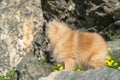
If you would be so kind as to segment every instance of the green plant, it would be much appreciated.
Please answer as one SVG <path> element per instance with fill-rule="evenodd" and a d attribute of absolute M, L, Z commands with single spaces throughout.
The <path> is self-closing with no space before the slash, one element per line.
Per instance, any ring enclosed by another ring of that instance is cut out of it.
<path fill-rule="evenodd" d="M 105 32 L 106 36 L 106 39 L 109 41 L 113 40 L 120 39 L 120 29 L 114 31 L 110 29 L 109 31 Z"/>
<path fill-rule="evenodd" d="M 113 51 L 109 51 L 109 56 L 107 56 L 106 61 L 106 65 L 109 67 L 117 69 L 120 69 L 120 52 L 117 52 L 117 53 Z"/>
<path fill-rule="evenodd" d="M 53 71 L 55 72 L 58 71 L 62 71 L 63 70 L 63 66 L 60 64 L 56 64 L 56 66 L 55 66 Z"/>
<path fill-rule="evenodd" d="M 0 80 L 5 80 L 5 76 L 1 75 L 0 78 Z"/>
<path fill-rule="evenodd" d="M 74 71 L 82 71 L 86 70 L 82 67 L 79 66 L 75 67 Z"/>
<path fill-rule="evenodd" d="M 43 65 L 47 63 L 46 59 L 44 59 L 46 58 L 42 59 L 38 61 L 38 65 Z"/>
<path fill-rule="evenodd" d="M 16 75 L 15 70 L 11 70 L 10 72 L 6 73 L 6 75 L 0 75 L 0 80 L 16 80 L 16 76 L 15 73 Z"/>
<path fill-rule="evenodd" d="M 53 72 L 62 71 L 63 71 L 63 66 L 60 64 L 56 64 L 54 67 Z M 79 66 L 78 66 L 74 68 L 74 71 L 81 71 L 85 69 Z"/>

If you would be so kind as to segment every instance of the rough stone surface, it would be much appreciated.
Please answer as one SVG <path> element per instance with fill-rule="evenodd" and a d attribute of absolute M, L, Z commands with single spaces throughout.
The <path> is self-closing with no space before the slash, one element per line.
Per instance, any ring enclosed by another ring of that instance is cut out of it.
<path fill-rule="evenodd" d="M 43 24 L 44 20 L 41 8 L 41 1 L 39 0 L 6 0 L 1 0 L 0 3 L 0 56 L 0 74 L 4 74 L 10 70 L 16 67 L 20 62 L 25 55 L 31 50 L 32 46 L 32 42 L 36 36 L 33 35 L 35 35 L 39 32 L 40 32 L 41 27 Z"/>
<path fill-rule="evenodd" d="M 115 28 L 113 29 L 120 28 L 116 25 L 119 25 L 119 23 L 120 17 L 119 19 L 120 10 L 119 12 L 120 6 L 120 1 L 118 0 L 95 0 L 97 1 L 93 0 L 79 0 L 81 1 L 75 0 L 57 0 L 53 1 L 49 0 L 41 0 L 42 4 L 43 15 L 44 17 L 47 21 L 51 20 L 56 19 L 64 21 L 69 24 L 70 24 L 73 29 L 78 28 L 80 28 L 86 31 L 94 31 L 98 32 L 102 34 L 102 33 L 107 31 L 111 28 Z M 117 27 L 112 27 L 115 26 Z M 118 24 L 116 24 L 117 22 Z"/>
<path fill-rule="evenodd" d="M 19 73 L 18 78 L 20 80 L 38 80 L 39 77 L 45 75 L 43 74 L 48 74 L 49 72 L 50 65 L 46 63 L 47 64 L 42 65 L 38 65 L 38 61 L 39 62 L 37 57 L 36 57 L 31 53 L 33 52 L 26 54 L 26 55 L 18 65 L 16 69 Z"/>
<path fill-rule="evenodd" d="M 108 42 L 108 44 L 107 42 L 108 46 L 109 48 L 110 46 L 111 50 L 117 51 L 120 51 L 120 39 L 117 40 Z"/>
<path fill-rule="evenodd" d="M 58 73 L 60 72 L 55 73 L 51 73 L 48 77 L 43 77 L 38 80 L 120 80 L 120 70 L 118 70 L 110 68 L 105 67 L 100 69 L 95 69 L 86 71 L 76 72 L 75 71 L 71 72 L 64 72 Z"/>
<path fill-rule="evenodd" d="M 46 32 L 46 28 L 45 23 L 46 25 L 48 21 L 55 19 L 59 20 L 64 21 L 69 24 L 72 29 L 76 29 L 80 28 L 82 30 L 86 31 L 97 32 L 101 34 L 106 37 L 107 31 L 108 33 L 111 29 L 113 34 L 119 30 L 120 30 L 120 0 L 0 0 L 0 75 L 6 74 L 8 72 L 13 69 L 15 69 L 17 73 L 18 79 L 19 80 L 38 80 L 39 77 L 42 76 L 49 74 L 49 69 L 51 65 L 52 64 L 38 65 L 37 66 L 38 61 L 39 61 L 44 58 L 48 59 L 47 60 L 47 63 L 53 63 L 53 60 L 51 55 L 53 49 L 49 42 L 47 38 Z M 118 40 L 114 41 L 108 42 L 108 45 L 111 49 L 116 50 L 120 50 L 120 46 L 119 44 L 120 40 Z M 104 68 L 108 71 L 109 69 Z M 83 74 L 85 73 L 88 74 L 84 71 Z M 80 72 L 81 76 L 82 72 Z M 119 71 L 114 70 L 117 72 Z M 113 35 L 112 33 L 111 36 Z M 116 80 L 118 79 L 113 79 Z"/>
<path fill-rule="evenodd" d="M 56 76 L 60 74 L 60 72 L 52 72 L 49 76 L 45 77 L 41 77 L 40 79 L 37 80 L 54 80 Z"/>

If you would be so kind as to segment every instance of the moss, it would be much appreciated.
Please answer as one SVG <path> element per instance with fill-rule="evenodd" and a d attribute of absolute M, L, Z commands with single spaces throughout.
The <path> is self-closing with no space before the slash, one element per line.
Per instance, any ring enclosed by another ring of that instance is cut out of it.
<path fill-rule="evenodd" d="M 114 31 L 110 29 L 109 31 L 105 32 L 106 38 L 107 41 L 111 41 L 115 40 L 120 39 L 120 29 L 116 30 L 114 30 Z"/>
<path fill-rule="evenodd" d="M 109 52 L 110 54 L 106 59 L 106 65 L 109 67 L 117 69 L 120 69 L 120 51 L 118 52 L 111 51 Z"/>
<path fill-rule="evenodd" d="M 7 75 L 0 75 L 0 80 L 17 80 L 16 74 L 15 70 L 12 70 L 7 73 L 5 74 Z"/>

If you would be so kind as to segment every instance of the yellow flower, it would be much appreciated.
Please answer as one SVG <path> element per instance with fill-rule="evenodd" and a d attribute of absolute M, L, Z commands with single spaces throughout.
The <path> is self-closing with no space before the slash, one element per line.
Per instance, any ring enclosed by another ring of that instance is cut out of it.
<path fill-rule="evenodd" d="M 57 64 L 58 68 L 59 67 L 63 66 L 61 64 Z"/>
<path fill-rule="evenodd" d="M 105 62 L 107 65 L 109 61 L 107 60 Z"/>
<path fill-rule="evenodd" d="M 59 71 L 62 71 L 63 70 L 63 66 L 62 65 L 59 69 Z"/>
<path fill-rule="evenodd" d="M 58 70 L 55 69 L 53 72 L 57 72 Z"/>
<path fill-rule="evenodd" d="M 107 64 L 108 66 L 112 66 L 112 62 L 109 61 Z"/>
<path fill-rule="evenodd" d="M 112 63 L 114 63 L 114 60 L 111 60 Z"/>
<path fill-rule="evenodd" d="M 120 69 L 120 67 L 117 68 Z"/>
<path fill-rule="evenodd" d="M 111 48 L 109 46 L 108 51 L 111 51 Z"/>
<path fill-rule="evenodd" d="M 106 60 L 111 60 L 111 57 L 109 56 L 107 56 Z"/>
<path fill-rule="evenodd" d="M 75 71 L 80 71 L 80 68 L 79 68 Z"/>
<path fill-rule="evenodd" d="M 119 63 L 114 63 L 114 66 L 117 66 L 118 64 Z"/>

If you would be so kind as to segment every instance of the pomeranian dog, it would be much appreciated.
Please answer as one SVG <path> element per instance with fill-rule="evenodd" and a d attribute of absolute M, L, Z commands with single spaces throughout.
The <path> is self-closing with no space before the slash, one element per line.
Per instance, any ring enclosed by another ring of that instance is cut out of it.
<path fill-rule="evenodd" d="M 50 39 L 50 43 L 53 45 L 54 49 L 54 51 L 53 56 L 58 63 L 60 63 L 64 64 L 65 71 L 69 71 L 73 70 L 76 66 L 81 66 L 86 69 L 95 68 L 99 68 L 104 66 L 105 64 L 105 60 L 108 52 L 107 51 L 107 46 L 105 40 L 104 41 L 103 37 L 96 33 L 84 32 L 79 31 L 81 30 L 73 30 L 69 28 L 68 24 L 66 24 L 63 22 L 61 22 L 53 20 L 54 21 L 49 22 L 48 25 L 48 31 L 47 29 L 48 38 Z"/>

